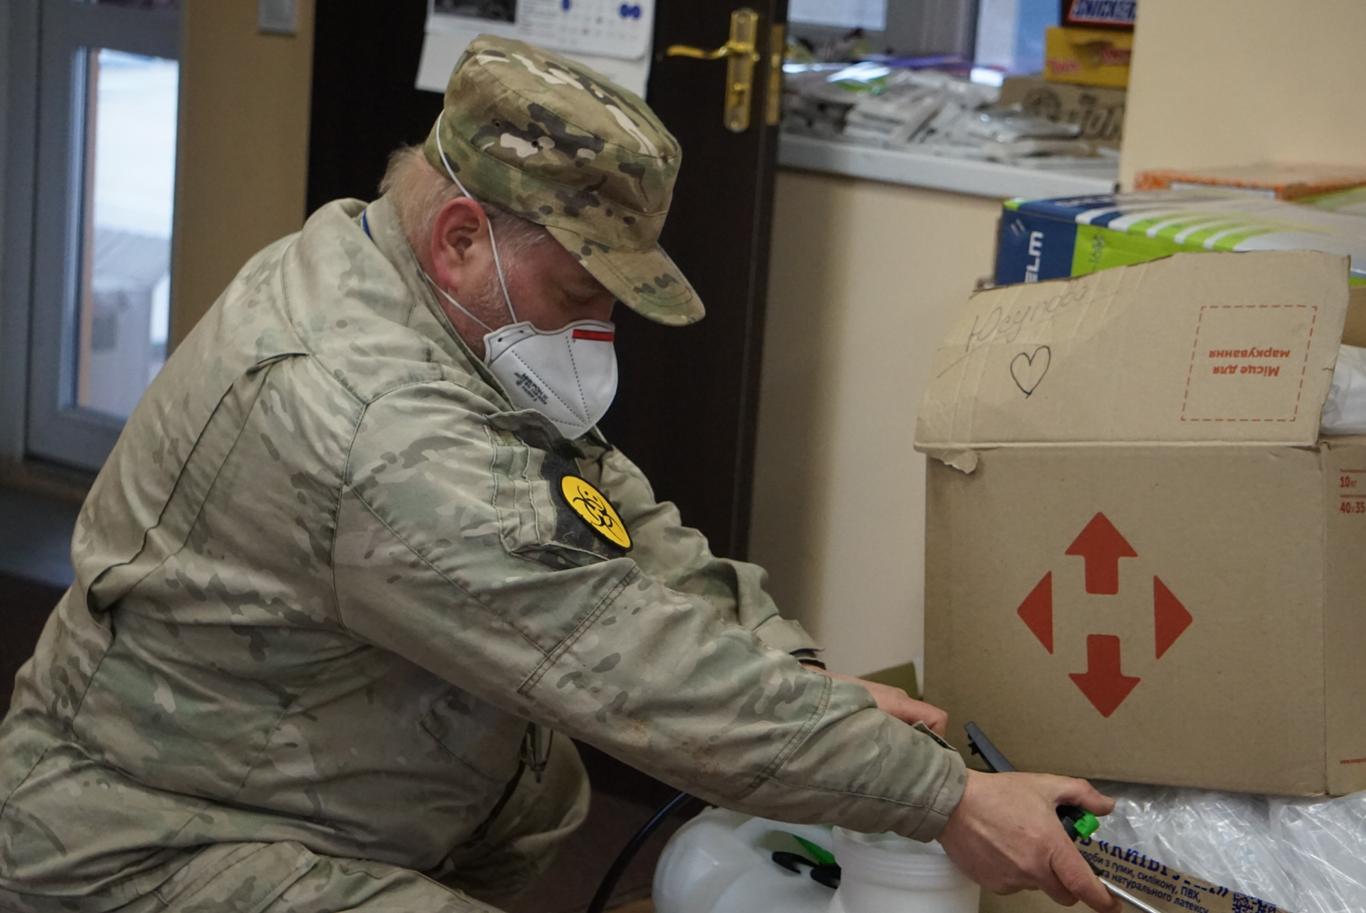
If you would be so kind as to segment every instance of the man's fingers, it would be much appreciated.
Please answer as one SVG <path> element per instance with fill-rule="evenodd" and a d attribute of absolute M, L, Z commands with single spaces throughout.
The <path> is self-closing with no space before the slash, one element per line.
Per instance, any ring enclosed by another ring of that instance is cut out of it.
<path fill-rule="evenodd" d="M 1046 879 L 1038 888 L 1049 897 L 1055 904 L 1065 907 L 1072 907 L 1078 902 L 1077 898 L 1070 893 L 1055 879 Z"/>
<path fill-rule="evenodd" d="M 1054 854 L 1052 861 L 1053 872 L 1063 888 L 1071 897 L 1082 902 L 1099 913 L 1118 913 L 1120 906 L 1118 900 L 1111 896 L 1073 845 L 1069 845 Z"/>
<path fill-rule="evenodd" d="M 907 698 L 908 708 L 908 715 L 923 722 L 937 735 L 944 737 L 947 731 L 948 717 L 947 713 L 941 709 L 930 704 Z"/>
<path fill-rule="evenodd" d="M 825 672 L 831 678 L 859 685 L 869 692 L 880 710 L 907 724 L 922 722 L 933 732 L 942 738 L 947 734 L 948 714 L 936 706 L 911 698 L 905 690 L 895 687 L 862 680 L 838 673 Z"/>
<path fill-rule="evenodd" d="M 1099 815 L 1105 815 L 1113 811 L 1115 803 L 1113 799 L 1101 793 L 1085 780 L 1073 778 L 1055 777 L 1057 787 L 1056 804 L 1074 804 Z"/>

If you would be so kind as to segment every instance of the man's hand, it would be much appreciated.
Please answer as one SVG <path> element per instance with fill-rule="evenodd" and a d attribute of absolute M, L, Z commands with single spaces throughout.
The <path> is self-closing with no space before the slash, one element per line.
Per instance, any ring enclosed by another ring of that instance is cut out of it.
<path fill-rule="evenodd" d="M 1058 903 L 1069 907 L 1079 900 L 1099 913 L 1120 913 L 1121 902 L 1109 895 L 1065 833 L 1055 813 L 1059 804 L 1074 804 L 1099 815 L 1109 814 L 1115 804 L 1085 781 L 1042 774 L 1016 773 L 987 774 L 968 770 L 966 790 L 938 840 L 960 869 L 988 890 L 1002 895 L 1036 887 Z"/>
<path fill-rule="evenodd" d="M 922 722 L 941 738 L 945 736 L 948 719 L 947 713 L 938 707 L 912 698 L 902 689 L 872 682 L 845 675 L 818 670 L 834 679 L 857 684 L 869 692 L 880 710 L 908 724 Z"/>

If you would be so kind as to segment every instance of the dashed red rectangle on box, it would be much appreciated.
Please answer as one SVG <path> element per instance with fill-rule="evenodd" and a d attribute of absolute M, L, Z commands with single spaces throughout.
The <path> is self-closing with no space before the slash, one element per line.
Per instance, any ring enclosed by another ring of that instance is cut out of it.
<path fill-rule="evenodd" d="M 1296 422 L 1300 415 L 1310 349 L 1317 324 L 1318 307 L 1311 305 L 1202 305 L 1194 337 L 1181 415 L 1182 422 Z"/>

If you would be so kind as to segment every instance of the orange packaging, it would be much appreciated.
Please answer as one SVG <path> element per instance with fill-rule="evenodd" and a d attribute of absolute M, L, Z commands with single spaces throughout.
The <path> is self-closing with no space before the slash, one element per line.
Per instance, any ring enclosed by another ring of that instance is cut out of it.
<path fill-rule="evenodd" d="M 1198 186 L 1217 186 L 1285 200 L 1294 200 L 1309 196 L 1348 189 L 1366 184 L 1366 167 L 1338 165 L 1265 162 L 1232 166 L 1184 169 L 1152 169 L 1140 172 L 1135 177 L 1135 190 L 1182 189 Z"/>

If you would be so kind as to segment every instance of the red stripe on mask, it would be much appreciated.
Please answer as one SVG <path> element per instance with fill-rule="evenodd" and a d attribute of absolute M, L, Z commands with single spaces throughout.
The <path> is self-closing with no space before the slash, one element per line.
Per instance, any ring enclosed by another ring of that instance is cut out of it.
<path fill-rule="evenodd" d="M 614 342 L 614 332 L 583 329 L 575 329 L 572 333 L 572 338 L 594 341 L 610 342 Z"/>

